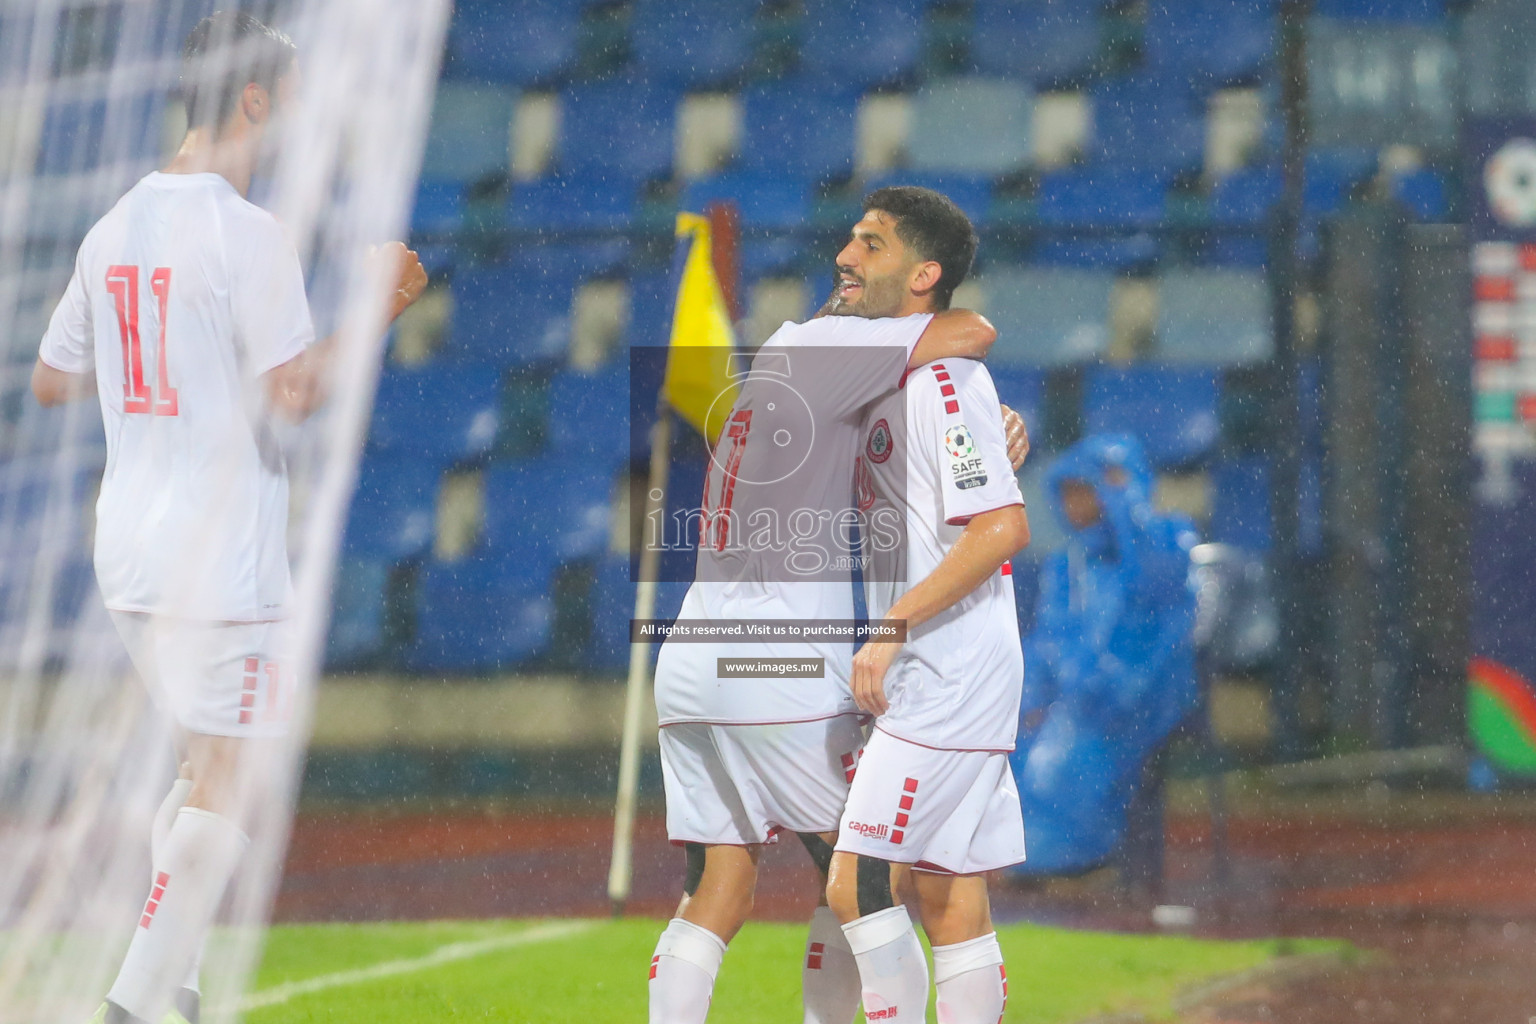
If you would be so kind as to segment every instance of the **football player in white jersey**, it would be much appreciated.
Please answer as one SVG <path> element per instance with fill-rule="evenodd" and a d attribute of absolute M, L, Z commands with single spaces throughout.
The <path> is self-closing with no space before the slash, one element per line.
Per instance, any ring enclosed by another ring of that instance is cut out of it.
<path fill-rule="evenodd" d="M 1024 674 L 1009 559 L 1029 542 L 1029 527 L 990 376 L 980 362 L 946 358 L 913 371 L 904 389 L 867 406 L 856 472 L 860 507 L 875 521 L 894 510 L 904 526 L 901 544 L 866 543 L 865 590 L 870 618 L 906 621 L 906 640 L 867 642 L 853 658 L 852 692 L 860 708 L 877 716 L 851 786 L 831 866 L 828 895 L 858 963 L 867 1020 L 918 1022 L 925 1020 L 929 979 L 924 955 L 905 907 L 895 905 L 886 888 L 892 865 L 909 865 L 923 927 L 932 943 L 939 1024 L 996 1024 L 1006 1003 L 1007 977 L 990 917 L 984 873 L 1019 862 L 1025 855 L 1022 813 L 1007 755 L 1014 744 Z"/>
<path fill-rule="evenodd" d="M 838 538 L 837 515 L 851 505 L 851 472 L 860 441 L 862 406 L 898 388 L 910 369 L 951 354 L 981 356 L 996 334 L 982 317 L 948 307 L 950 296 L 969 270 L 977 242 L 970 223 L 952 203 L 930 190 L 886 189 L 873 193 L 846 249 L 838 256 L 839 284 L 823 315 L 804 324 L 787 323 L 759 349 L 711 457 L 696 574 L 678 619 L 850 621 L 854 615 L 849 567 L 822 558 L 811 571 L 797 568 L 796 555 L 826 556 L 847 550 L 846 536 Z M 654 1024 L 704 1021 L 725 947 L 750 913 L 759 851 L 781 831 L 796 832 L 825 874 L 864 731 L 848 685 L 851 650 L 849 638 L 777 643 L 696 643 L 671 639 L 662 645 L 655 673 L 669 839 L 685 848 L 689 865 L 683 902 L 659 941 L 651 962 L 650 1019 Z M 806 1021 L 851 1020 L 858 998 L 856 969 L 836 918 L 823 906 L 812 923 L 806 973 Z M 819 658 L 815 678 L 781 677 L 760 669 L 727 676 L 722 658 Z M 903 202 L 907 192 L 924 192 L 946 216 L 907 225 L 880 204 Z M 793 524 L 800 515 L 809 528 L 794 531 L 795 551 L 776 549 L 761 523 Z M 840 972 L 827 970 L 838 956 L 847 961 Z"/>
<path fill-rule="evenodd" d="M 190 128 L 167 169 L 147 175 L 92 228 L 80 247 L 72 279 L 51 320 L 32 377 L 37 401 L 50 406 L 96 390 L 102 408 L 109 452 L 96 513 L 95 566 L 104 601 L 140 675 L 161 707 L 174 716 L 185 747 L 182 775 L 155 818 L 152 887 L 121 969 L 96 1019 L 111 1024 L 197 1018 L 196 960 L 213 915 L 242 855 L 269 745 L 261 741 L 286 734 L 293 679 L 283 644 L 291 590 L 285 540 L 289 512 L 287 470 L 269 418 L 302 419 L 324 399 L 319 379 L 325 344 L 316 346 L 298 255 L 273 216 L 244 199 L 275 116 L 294 96 L 296 49 L 288 38 L 246 14 L 225 12 L 206 19 L 193 30 L 183 51 L 182 88 Z M 390 313 L 396 315 L 418 297 L 427 280 L 415 255 L 397 243 L 380 251 L 399 266 Z"/>

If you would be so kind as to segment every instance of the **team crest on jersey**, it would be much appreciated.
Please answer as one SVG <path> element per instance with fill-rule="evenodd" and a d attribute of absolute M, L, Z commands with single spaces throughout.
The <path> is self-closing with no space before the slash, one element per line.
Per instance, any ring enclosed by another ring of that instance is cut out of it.
<path fill-rule="evenodd" d="M 988 479 L 983 459 L 976 454 L 973 436 L 964 424 L 951 426 L 945 433 L 945 447 L 948 455 L 952 480 L 957 489 L 965 490 L 985 485 Z"/>
<path fill-rule="evenodd" d="M 871 461 L 877 463 L 883 463 L 889 458 L 893 445 L 893 438 L 887 421 L 882 418 L 875 423 L 868 437 L 866 445 L 866 453 Z"/>

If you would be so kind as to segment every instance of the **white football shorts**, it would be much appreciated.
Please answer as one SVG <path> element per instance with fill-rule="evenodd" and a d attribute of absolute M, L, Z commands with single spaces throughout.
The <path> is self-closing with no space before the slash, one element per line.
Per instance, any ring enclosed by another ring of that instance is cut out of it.
<path fill-rule="evenodd" d="M 281 737 L 287 733 L 295 702 L 295 677 L 286 658 L 289 624 L 284 621 L 254 622 L 201 621 L 112 610 L 111 618 L 153 700 L 186 731 L 209 735 L 249 738 Z"/>
<path fill-rule="evenodd" d="M 835 832 L 864 737 L 860 715 L 842 715 L 817 721 L 766 725 L 723 725 L 689 722 L 671 724 L 660 729 L 660 750 L 666 798 L 668 836 L 674 843 L 693 842 L 709 845 L 751 845 L 773 841 L 778 832 Z"/>
<path fill-rule="evenodd" d="M 1003 868 L 1025 860 L 1024 830 L 1020 800 L 1006 753 L 933 749 L 895 737 L 876 728 L 871 734 L 857 768 L 840 825 L 836 849 L 942 873 L 974 874 Z"/>

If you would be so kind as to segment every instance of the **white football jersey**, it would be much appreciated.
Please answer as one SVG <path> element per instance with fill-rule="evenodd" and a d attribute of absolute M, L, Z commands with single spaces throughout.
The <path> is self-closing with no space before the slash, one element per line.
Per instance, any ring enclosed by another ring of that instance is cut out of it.
<path fill-rule="evenodd" d="M 884 618 L 900 596 L 935 570 L 975 514 L 1024 503 L 1008 455 L 998 396 L 985 366 L 968 359 L 947 359 L 914 369 L 902 392 L 881 398 L 864 411 L 864 445 L 856 461 L 861 503 L 877 521 L 881 505 L 897 509 L 904 527 L 904 544 L 881 545 L 876 534 L 865 538 L 865 591 L 870 619 Z M 940 749 L 1006 751 L 1014 747 L 1024 670 L 1010 564 L 1006 565 L 948 609 L 913 630 L 883 682 L 891 709 L 876 720 L 876 727 L 910 742 Z"/>
<path fill-rule="evenodd" d="M 924 313 L 903 318 L 870 319 L 829 315 L 799 325 L 788 321 L 755 353 L 705 476 L 704 505 L 716 519 L 701 532 L 695 578 L 679 617 L 721 620 L 803 619 L 852 621 L 854 614 L 849 536 L 834 517 L 854 510 L 850 468 L 861 441 L 862 406 L 901 384 L 909 357 L 932 317 Z M 786 643 L 702 643 L 668 640 L 659 652 L 655 688 L 660 724 L 693 721 L 736 724 L 809 721 L 857 711 L 849 688 L 852 642 L 810 639 Z M 823 678 L 777 678 L 770 675 L 719 677 L 718 657 L 823 658 Z"/>
<path fill-rule="evenodd" d="M 44 336 L 39 358 L 53 368 L 73 373 L 95 372 L 109 452 L 97 509 L 95 567 L 106 605 L 114 610 L 228 621 L 270 621 L 285 615 L 291 590 L 287 557 L 288 486 L 285 460 L 262 417 L 258 376 L 301 354 L 314 338 L 298 256 L 273 216 L 243 199 L 226 178 L 210 173 L 182 175 L 155 172 L 142 179 L 90 230 L 77 255 L 74 274 Z"/>

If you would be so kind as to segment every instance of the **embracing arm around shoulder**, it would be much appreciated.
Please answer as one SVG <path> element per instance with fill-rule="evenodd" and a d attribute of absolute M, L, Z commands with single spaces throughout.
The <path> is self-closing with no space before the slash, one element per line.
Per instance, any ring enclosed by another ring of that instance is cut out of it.
<path fill-rule="evenodd" d="M 951 309 L 935 314 L 921 336 L 908 361 L 909 369 L 940 359 L 949 358 L 983 359 L 996 339 L 997 331 L 987 319 L 974 311 L 962 309 Z"/>

